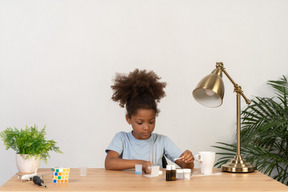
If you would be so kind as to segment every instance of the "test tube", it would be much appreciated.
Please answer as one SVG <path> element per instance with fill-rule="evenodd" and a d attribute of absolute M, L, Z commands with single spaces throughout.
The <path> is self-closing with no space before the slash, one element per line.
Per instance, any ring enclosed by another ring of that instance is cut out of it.
<path fill-rule="evenodd" d="M 137 175 L 141 175 L 142 173 L 142 164 L 136 164 L 135 167 L 135 172 Z"/>

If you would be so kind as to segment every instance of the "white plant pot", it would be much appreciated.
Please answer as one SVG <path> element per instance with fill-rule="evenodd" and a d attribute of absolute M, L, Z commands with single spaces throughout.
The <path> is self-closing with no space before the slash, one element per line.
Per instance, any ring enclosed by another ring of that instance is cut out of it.
<path fill-rule="evenodd" d="M 19 172 L 22 173 L 34 173 L 39 168 L 40 164 L 40 157 L 28 157 L 26 160 L 27 155 L 24 155 L 16 154 L 16 164 Z"/>

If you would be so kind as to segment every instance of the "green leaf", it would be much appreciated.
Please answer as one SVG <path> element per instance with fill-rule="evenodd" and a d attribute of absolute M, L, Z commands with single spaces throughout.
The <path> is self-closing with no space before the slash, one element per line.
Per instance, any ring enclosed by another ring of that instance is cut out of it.
<path fill-rule="evenodd" d="M 16 153 L 21 154 L 27 154 L 30 156 L 40 156 L 42 160 L 47 163 L 47 160 L 50 156 L 48 152 L 53 151 L 59 153 L 64 153 L 56 146 L 56 142 L 53 140 L 48 140 L 45 138 L 46 134 L 46 127 L 45 125 L 43 129 L 38 130 L 38 127 L 35 125 L 30 127 L 26 126 L 26 127 L 27 128 L 18 130 L 18 129 L 9 127 L 5 130 L 0 133 L 0 137 L 3 141 L 7 151 L 10 148 L 16 151 Z"/>
<path fill-rule="evenodd" d="M 287 149 L 288 141 L 288 103 L 287 105 L 288 97 L 288 84 L 287 79 L 284 75 L 280 80 L 274 81 L 268 81 L 267 85 L 272 86 L 276 96 L 271 98 L 263 97 L 256 97 L 251 100 L 251 104 L 244 109 L 241 114 L 241 154 L 246 161 L 256 165 L 258 170 L 287 185 L 288 185 L 288 147 Z M 221 156 L 215 164 L 219 167 L 232 159 L 237 150 L 236 143 L 228 144 L 230 143 L 217 142 L 217 145 L 211 146 L 220 150 L 217 154 Z"/>

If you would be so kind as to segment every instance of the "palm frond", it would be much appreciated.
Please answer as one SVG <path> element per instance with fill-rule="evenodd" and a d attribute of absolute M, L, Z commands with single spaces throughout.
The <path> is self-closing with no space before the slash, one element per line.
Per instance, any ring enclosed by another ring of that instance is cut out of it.
<path fill-rule="evenodd" d="M 242 125 L 241 130 L 241 155 L 249 162 L 256 165 L 258 170 L 279 181 L 287 185 L 288 185 L 288 140 L 288 109 L 287 105 L 288 97 L 288 84 L 287 79 L 284 75 L 280 80 L 272 81 L 268 81 L 267 84 L 272 87 L 276 95 L 277 96 L 271 98 L 263 97 L 256 97 L 252 99 L 251 104 L 244 109 L 241 114 Z M 229 144 L 222 142 L 217 142 L 217 145 L 211 146 L 220 150 L 217 154 L 221 156 L 220 157 L 215 165 L 219 167 L 226 163 L 234 157 L 236 153 L 236 143 Z"/>

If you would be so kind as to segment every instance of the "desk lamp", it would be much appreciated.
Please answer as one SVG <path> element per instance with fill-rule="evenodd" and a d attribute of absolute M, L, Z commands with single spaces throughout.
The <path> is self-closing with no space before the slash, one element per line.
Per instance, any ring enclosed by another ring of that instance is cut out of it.
<path fill-rule="evenodd" d="M 223 103 L 224 91 L 224 84 L 222 78 L 222 72 L 227 76 L 234 86 L 234 92 L 236 92 L 237 106 L 237 155 L 229 162 L 221 167 L 222 171 L 229 172 L 235 172 L 242 173 L 253 172 L 256 168 L 249 163 L 244 160 L 241 155 L 240 132 L 241 125 L 240 124 L 240 117 L 241 113 L 240 108 L 240 96 L 243 97 L 247 104 L 250 104 L 250 100 L 246 98 L 246 97 L 242 91 L 241 86 L 235 83 L 226 71 L 224 67 L 222 62 L 216 62 L 216 68 L 212 72 L 201 80 L 196 87 L 193 92 L 193 96 L 196 101 L 205 106 L 215 108 L 213 107 L 218 107 Z"/>

